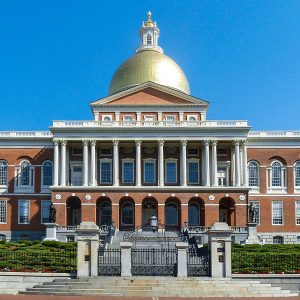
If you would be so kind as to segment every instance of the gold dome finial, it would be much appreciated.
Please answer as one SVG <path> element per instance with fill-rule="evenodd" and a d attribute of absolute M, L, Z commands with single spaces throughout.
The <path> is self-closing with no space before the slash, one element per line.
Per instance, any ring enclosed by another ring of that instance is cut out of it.
<path fill-rule="evenodd" d="M 147 20 L 145 24 L 146 27 L 153 27 L 154 25 L 151 19 L 152 14 L 151 11 L 148 11 L 147 14 Z"/>

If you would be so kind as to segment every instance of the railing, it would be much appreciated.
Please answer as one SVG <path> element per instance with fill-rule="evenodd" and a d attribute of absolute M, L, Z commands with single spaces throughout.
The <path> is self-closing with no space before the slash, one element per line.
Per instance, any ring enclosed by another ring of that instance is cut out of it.
<path fill-rule="evenodd" d="M 67 232 L 71 231 L 74 232 L 77 228 L 77 226 L 58 226 L 57 228 L 57 232 Z"/>
<path fill-rule="evenodd" d="M 288 138 L 295 137 L 300 137 L 300 131 L 251 131 L 248 133 L 248 137 L 251 138 L 259 137 L 260 138 L 266 138 L 264 137 L 270 138 L 275 137 L 273 138 L 284 137 Z"/>
<path fill-rule="evenodd" d="M 27 251 L 8 251 L 0 250 L 0 271 L 14 272 L 48 272 L 59 273 L 64 272 L 71 273 L 76 272 L 77 266 L 76 260 L 77 254 L 76 249 L 69 249 L 59 252 L 47 252 L 35 251 L 31 252 Z"/>
<path fill-rule="evenodd" d="M 53 137 L 53 134 L 49 131 L 0 131 L 0 138 L 49 138 Z"/>
<path fill-rule="evenodd" d="M 70 127 L 74 128 L 93 127 L 247 127 L 249 122 L 241 120 L 227 121 L 219 120 L 217 121 L 176 121 L 172 122 L 168 121 L 130 121 L 132 122 L 124 121 L 53 121 L 53 128 L 60 127 L 66 127 L 66 128 Z"/>
<path fill-rule="evenodd" d="M 212 227 L 204 226 L 189 225 L 188 227 L 187 225 L 188 232 L 193 234 L 194 233 L 199 234 L 203 233 L 203 234 L 208 232 L 211 228 Z M 235 226 L 231 226 L 229 227 L 233 230 L 233 234 L 247 234 L 248 232 L 248 227 Z M 184 228 L 183 229 L 184 231 Z"/>
<path fill-rule="evenodd" d="M 274 274 L 280 274 L 285 273 L 287 274 L 300 273 L 300 254 L 292 254 L 258 253 L 247 253 L 240 251 L 232 251 L 232 273 L 241 273 L 245 274 L 249 273 Z"/>
<path fill-rule="evenodd" d="M 121 249 L 99 249 L 98 254 L 98 275 L 111 276 L 120 276 L 121 274 Z"/>

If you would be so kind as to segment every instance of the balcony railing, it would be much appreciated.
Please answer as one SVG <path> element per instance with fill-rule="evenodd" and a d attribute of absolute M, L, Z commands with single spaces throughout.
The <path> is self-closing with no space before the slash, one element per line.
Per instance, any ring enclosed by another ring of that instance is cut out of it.
<path fill-rule="evenodd" d="M 189 233 L 198 234 L 207 233 L 211 228 L 212 227 L 204 226 L 199 226 L 191 225 L 187 227 Z M 234 234 L 247 234 L 248 232 L 248 227 L 234 226 L 230 226 L 230 227 L 233 231 Z"/>
<path fill-rule="evenodd" d="M 281 138 L 279 137 L 287 138 L 291 138 L 295 137 L 299 138 L 300 136 L 300 131 L 251 131 L 248 133 L 248 137 L 251 138 L 256 138 L 254 137 L 263 138 Z"/>
<path fill-rule="evenodd" d="M 247 127 L 249 122 L 240 120 L 228 121 L 221 121 L 216 121 L 177 121 L 173 122 L 169 121 L 140 121 L 142 122 L 134 121 L 53 121 L 53 128 L 74 128 L 97 127 L 111 127 L 115 128 L 120 127 L 170 127 L 168 128 L 177 127 L 210 127 Z"/>
<path fill-rule="evenodd" d="M 49 138 L 53 137 L 53 134 L 49 131 L 0 131 L 0 138 Z"/>

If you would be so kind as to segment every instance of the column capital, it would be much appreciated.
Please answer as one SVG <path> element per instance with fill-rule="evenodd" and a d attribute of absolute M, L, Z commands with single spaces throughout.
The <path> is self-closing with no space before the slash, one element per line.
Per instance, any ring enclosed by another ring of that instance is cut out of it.
<path fill-rule="evenodd" d="M 216 139 L 212 140 L 211 139 L 211 144 L 214 146 L 216 146 L 218 142 L 218 140 Z"/>
<path fill-rule="evenodd" d="M 96 146 L 97 142 L 96 140 L 92 140 L 90 141 L 91 145 L 92 146 Z"/>
<path fill-rule="evenodd" d="M 62 146 L 66 146 L 67 144 L 67 140 L 60 140 L 60 142 Z"/>
<path fill-rule="evenodd" d="M 60 140 L 55 139 L 53 140 L 54 146 L 58 146 L 60 144 Z"/>
<path fill-rule="evenodd" d="M 181 146 L 182 146 L 186 147 L 187 145 L 187 140 L 185 139 L 181 139 L 180 142 Z"/>
<path fill-rule="evenodd" d="M 118 146 L 119 144 L 119 140 L 115 139 L 113 141 L 112 139 L 113 146 Z"/>
<path fill-rule="evenodd" d="M 241 141 L 242 140 L 234 140 L 233 142 L 234 146 L 239 146 L 239 145 Z"/>
<path fill-rule="evenodd" d="M 135 142 L 136 146 L 141 146 L 142 142 L 143 141 L 139 139 L 135 139 Z"/>
<path fill-rule="evenodd" d="M 163 145 L 164 147 L 164 143 L 165 141 L 161 139 L 159 140 L 158 141 L 158 145 L 162 147 Z"/>
<path fill-rule="evenodd" d="M 244 139 L 240 141 L 240 142 L 242 146 L 246 146 L 246 145 L 248 141 L 247 139 Z"/>
<path fill-rule="evenodd" d="M 210 140 L 208 139 L 204 140 L 203 139 L 203 143 L 205 146 L 209 146 L 210 142 Z"/>

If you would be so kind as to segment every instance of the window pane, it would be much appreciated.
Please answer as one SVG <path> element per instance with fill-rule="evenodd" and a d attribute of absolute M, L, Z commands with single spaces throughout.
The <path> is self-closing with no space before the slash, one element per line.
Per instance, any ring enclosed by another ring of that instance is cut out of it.
<path fill-rule="evenodd" d="M 72 185 L 77 186 L 81 186 L 82 184 L 82 166 L 75 166 L 73 167 L 72 178 Z"/>
<path fill-rule="evenodd" d="M 249 181 L 249 186 L 258 187 L 259 185 L 258 180 L 259 168 L 256 162 L 250 162 L 249 165 L 248 169 Z"/>
<path fill-rule="evenodd" d="M 154 183 L 155 181 L 155 165 L 153 161 L 149 162 L 145 162 L 144 165 L 144 182 L 147 183 Z"/>
<path fill-rule="evenodd" d="M 51 162 L 45 162 L 43 165 L 43 183 L 41 183 L 45 186 L 49 186 L 52 185 L 52 181 L 53 167 Z"/>
<path fill-rule="evenodd" d="M 299 225 L 300 225 L 300 201 L 296 201 L 296 224 Z"/>
<path fill-rule="evenodd" d="M 111 225 L 112 217 L 112 208 L 110 202 L 106 201 L 100 205 L 100 224 L 103 225 Z"/>
<path fill-rule="evenodd" d="M 272 223 L 276 225 L 277 224 L 281 225 L 282 223 L 283 225 L 283 203 L 280 201 L 273 201 L 272 204 Z"/>
<path fill-rule="evenodd" d="M 188 165 L 188 182 L 192 184 L 195 184 L 199 182 L 199 177 L 198 162 L 189 162 Z"/>
<path fill-rule="evenodd" d="M 168 204 L 167 203 L 166 210 L 166 224 L 169 225 L 178 225 L 178 215 L 177 208 L 176 204 L 172 203 Z"/>
<path fill-rule="evenodd" d="M 101 162 L 101 183 L 111 183 L 111 162 Z"/>
<path fill-rule="evenodd" d="M 200 224 L 200 220 L 199 207 L 197 204 L 190 204 L 188 208 L 188 224 L 191 225 L 198 225 Z"/>
<path fill-rule="evenodd" d="M 29 206 L 30 204 L 29 200 L 19 200 L 18 205 L 20 206 L 18 207 L 19 213 L 19 223 L 22 224 L 29 224 Z"/>
<path fill-rule="evenodd" d="M 128 204 L 124 204 L 122 208 L 122 224 L 127 225 L 131 225 L 135 222 L 132 221 L 134 220 L 133 213 L 134 213 L 133 206 L 131 203 L 126 203 Z"/>
<path fill-rule="evenodd" d="M 166 183 L 176 183 L 177 181 L 177 163 L 175 162 L 166 162 Z"/>
<path fill-rule="evenodd" d="M 297 162 L 295 166 L 295 185 L 296 187 L 300 187 L 300 162 Z"/>
<path fill-rule="evenodd" d="M 282 183 L 282 176 L 281 171 L 282 167 L 279 162 L 275 162 L 272 166 L 272 186 L 275 187 L 281 187 Z"/>
<path fill-rule="evenodd" d="M 30 183 L 30 166 L 28 162 L 23 162 L 21 165 L 21 185 L 29 185 Z"/>
<path fill-rule="evenodd" d="M 41 210 L 42 218 L 42 223 L 48 223 L 49 221 L 49 208 L 51 204 L 51 203 L 50 199 L 49 201 L 43 201 L 41 202 L 42 206 Z"/>
<path fill-rule="evenodd" d="M 5 200 L 0 200 L 0 223 L 7 223 L 7 201 Z"/>
<path fill-rule="evenodd" d="M 7 169 L 8 171 L 7 163 L 4 161 L 0 161 L 0 185 L 7 185 Z"/>
<path fill-rule="evenodd" d="M 128 162 L 123 162 L 123 182 L 126 183 L 133 183 L 134 181 L 134 165 L 132 161 Z"/>

